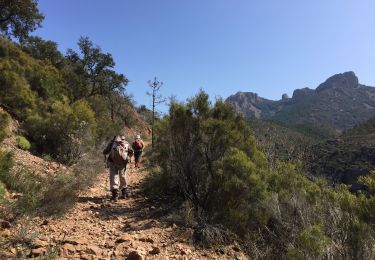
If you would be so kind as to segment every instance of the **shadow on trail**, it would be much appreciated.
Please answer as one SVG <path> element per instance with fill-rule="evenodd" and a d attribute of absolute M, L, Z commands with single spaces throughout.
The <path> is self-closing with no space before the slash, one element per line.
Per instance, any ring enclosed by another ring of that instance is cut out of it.
<path fill-rule="evenodd" d="M 84 197 L 79 197 L 78 200 L 79 203 L 86 203 L 91 202 L 96 204 L 100 204 L 104 202 L 102 201 L 105 200 L 105 197 L 99 196 L 94 197 L 90 197 L 82 196 Z"/>

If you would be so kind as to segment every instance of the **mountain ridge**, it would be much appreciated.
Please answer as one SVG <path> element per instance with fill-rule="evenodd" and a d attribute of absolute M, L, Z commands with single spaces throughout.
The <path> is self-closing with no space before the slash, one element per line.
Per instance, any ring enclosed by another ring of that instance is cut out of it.
<path fill-rule="evenodd" d="M 253 117 L 263 119 L 272 120 L 292 125 L 307 125 L 313 129 L 328 128 L 324 132 L 329 136 L 340 133 L 372 118 L 375 114 L 375 88 L 360 83 L 354 72 L 350 71 L 339 74 L 335 74 L 319 85 L 316 89 L 304 88 L 294 90 L 293 94 L 290 99 L 285 93 L 280 100 L 271 100 L 258 96 L 258 94 L 251 92 L 244 92 L 240 91 L 233 95 L 229 96 L 226 100 L 237 112 L 242 113 L 248 118 Z"/>

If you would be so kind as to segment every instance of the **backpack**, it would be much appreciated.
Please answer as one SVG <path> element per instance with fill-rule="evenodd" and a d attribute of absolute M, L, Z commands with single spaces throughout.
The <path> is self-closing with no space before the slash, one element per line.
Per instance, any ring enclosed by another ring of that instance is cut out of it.
<path fill-rule="evenodd" d="M 126 145 L 124 146 L 117 144 L 116 144 L 112 147 L 110 155 L 112 161 L 116 167 L 123 167 L 126 165 L 127 161 L 128 150 Z"/>
<path fill-rule="evenodd" d="M 143 147 L 142 141 L 140 139 L 136 139 L 138 140 L 135 140 L 134 144 L 134 148 L 138 150 L 142 149 Z"/>

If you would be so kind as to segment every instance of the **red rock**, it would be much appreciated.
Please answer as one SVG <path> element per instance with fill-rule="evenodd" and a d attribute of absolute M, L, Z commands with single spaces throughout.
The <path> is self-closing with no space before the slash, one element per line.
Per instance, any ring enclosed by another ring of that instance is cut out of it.
<path fill-rule="evenodd" d="M 98 256 L 102 255 L 103 251 L 102 249 L 97 246 L 91 245 L 87 247 L 87 252 L 91 254 L 93 254 L 97 256 Z"/>
<path fill-rule="evenodd" d="M 47 247 L 49 244 L 49 243 L 40 239 L 37 239 L 32 242 L 33 246 L 33 248 Z"/>
<path fill-rule="evenodd" d="M 36 249 L 32 249 L 30 255 L 31 257 L 35 257 L 43 255 L 46 251 L 46 249 L 44 248 L 34 248 Z"/>
<path fill-rule="evenodd" d="M 62 248 L 65 252 L 66 251 L 70 253 L 74 253 L 76 250 L 76 249 L 72 244 L 67 243 L 63 245 L 62 244 Z"/>
<path fill-rule="evenodd" d="M 63 243 L 68 243 L 73 245 L 84 244 L 88 244 L 88 240 L 82 237 L 72 237 L 64 239 Z"/>
<path fill-rule="evenodd" d="M 105 240 L 104 246 L 107 248 L 111 248 L 115 247 L 115 242 L 111 241 L 112 240 L 107 240 L 106 242 Z M 117 244 L 117 241 L 116 242 Z"/>
<path fill-rule="evenodd" d="M 126 234 L 123 235 L 115 241 L 115 243 L 120 244 L 120 243 L 129 242 L 132 240 L 130 236 Z"/>

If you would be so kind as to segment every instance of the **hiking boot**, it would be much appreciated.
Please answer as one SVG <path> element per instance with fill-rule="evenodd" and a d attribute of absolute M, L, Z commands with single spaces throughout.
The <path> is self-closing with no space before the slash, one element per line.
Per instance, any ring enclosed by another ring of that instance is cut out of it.
<path fill-rule="evenodd" d="M 117 189 L 112 191 L 112 195 L 111 200 L 115 202 L 117 202 L 119 197 L 119 194 Z"/>
<path fill-rule="evenodd" d="M 126 188 L 123 188 L 122 191 L 122 198 L 124 198 L 124 199 L 128 197 L 129 197 L 129 195 Z"/>

